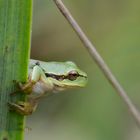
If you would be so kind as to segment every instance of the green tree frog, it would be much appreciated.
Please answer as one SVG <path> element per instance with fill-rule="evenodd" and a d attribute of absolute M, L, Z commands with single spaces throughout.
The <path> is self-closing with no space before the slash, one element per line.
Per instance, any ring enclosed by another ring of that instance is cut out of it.
<path fill-rule="evenodd" d="M 24 84 L 20 83 L 19 82 L 19 87 L 22 92 L 28 94 L 28 98 L 26 102 L 20 101 L 16 103 L 12 103 L 10 102 L 8 103 L 11 108 L 12 109 L 19 113 L 23 115 L 29 115 L 33 113 L 31 112 L 34 112 L 38 104 L 38 100 L 45 95 L 49 95 L 47 94 L 51 92 L 57 93 L 55 92 L 61 91 L 65 89 L 76 87 L 83 87 L 86 85 L 87 81 L 87 74 L 78 68 L 78 66 L 74 63 L 70 61 L 64 62 L 46 62 L 35 60 L 30 60 L 29 67 L 29 73 L 28 82 Z"/>

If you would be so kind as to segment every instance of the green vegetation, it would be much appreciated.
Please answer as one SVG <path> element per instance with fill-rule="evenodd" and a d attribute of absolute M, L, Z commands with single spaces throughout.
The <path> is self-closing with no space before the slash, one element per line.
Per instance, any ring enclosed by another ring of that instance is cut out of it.
<path fill-rule="evenodd" d="M 16 89 L 13 80 L 20 81 L 26 81 L 27 77 L 27 68 L 29 56 L 30 46 L 31 23 L 32 5 L 32 0 L 0 0 L 0 140 L 20 140 L 24 137 L 23 136 L 24 117 L 13 112 L 9 111 L 9 109 L 8 104 L 7 106 L 8 101 L 15 102 L 20 99 L 21 100 L 25 100 L 25 96 L 23 95 L 18 94 L 12 97 L 9 95 Z"/>

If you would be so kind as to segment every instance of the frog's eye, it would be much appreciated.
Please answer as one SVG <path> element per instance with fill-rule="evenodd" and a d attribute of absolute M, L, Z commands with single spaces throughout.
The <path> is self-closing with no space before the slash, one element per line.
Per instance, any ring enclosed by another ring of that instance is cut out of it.
<path fill-rule="evenodd" d="M 70 71 L 68 75 L 68 79 L 72 81 L 77 79 L 77 78 L 79 75 L 77 71 L 73 70 L 74 71 Z"/>

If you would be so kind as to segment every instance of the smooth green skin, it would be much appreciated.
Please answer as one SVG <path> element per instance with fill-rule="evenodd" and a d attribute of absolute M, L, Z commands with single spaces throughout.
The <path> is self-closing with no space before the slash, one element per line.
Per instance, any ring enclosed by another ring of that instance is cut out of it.
<path fill-rule="evenodd" d="M 32 76 L 31 76 L 32 81 L 38 82 L 40 75 L 41 77 L 44 82 L 44 83 L 48 84 L 48 83 L 52 84 L 56 84 L 57 85 L 65 88 L 74 87 L 84 87 L 86 85 L 87 81 L 87 74 L 80 69 L 78 67 L 75 63 L 70 61 L 64 62 L 45 62 L 41 61 L 31 60 L 29 65 L 30 65 L 31 68 L 36 62 L 39 62 L 40 65 L 38 66 L 37 64 L 33 69 Z M 45 78 L 47 77 L 43 74 L 45 73 L 49 73 L 57 75 L 63 75 L 67 76 L 70 71 L 76 71 L 81 75 L 84 77 L 80 77 L 73 81 L 67 79 L 60 81 L 56 80 L 52 78 Z"/>
<path fill-rule="evenodd" d="M 41 61 L 31 60 L 29 66 L 29 79 L 27 83 L 25 84 L 21 84 L 19 85 L 21 90 L 29 94 L 38 92 L 37 89 L 38 87 L 40 90 L 40 91 L 37 96 L 33 96 L 29 98 L 28 102 L 23 102 L 19 101 L 17 104 L 13 103 L 9 103 L 9 104 L 12 108 L 18 112 L 23 115 L 28 115 L 33 113 L 31 112 L 34 112 L 37 106 L 38 100 L 39 99 L 45 95 L 48 91 L 56 92 L 57 91 L 61 91 L 65 89 L 76 87 L 83 87 L 86 85 L 87 81 L 87 74 L 78 68 L 78 66 L 74 63 L 70 61 L 64 62 L 45 62 Z M 54 74 L 58 76 L 63 75 L 63 76 L 67 76 L 71 71 L 76 71 L 80 76 L 73 80 L 68 80 L 70 79 L 66 78 L 62 80 L 58 80 L 52 77 L 46 77 L 45 73 Z M 40 85 L 41 83 L 41 87 Z"/>

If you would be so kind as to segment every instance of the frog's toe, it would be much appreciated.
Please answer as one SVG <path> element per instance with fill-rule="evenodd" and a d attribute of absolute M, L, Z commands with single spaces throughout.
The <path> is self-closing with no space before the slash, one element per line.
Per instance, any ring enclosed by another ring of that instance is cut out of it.
<path fill-rule="evenodd" d="M 8 106 L 10 107 L 10 110 L 13 110 L 17 112 L 22 115 L 28 115 L 32 114 L 33 110 L 32 105 L 31 107 L 30 103 L 26 102 L 28 103 L 20 101 L 17 103 L 18 104 L 14 103 L 8 102 Z"/>

